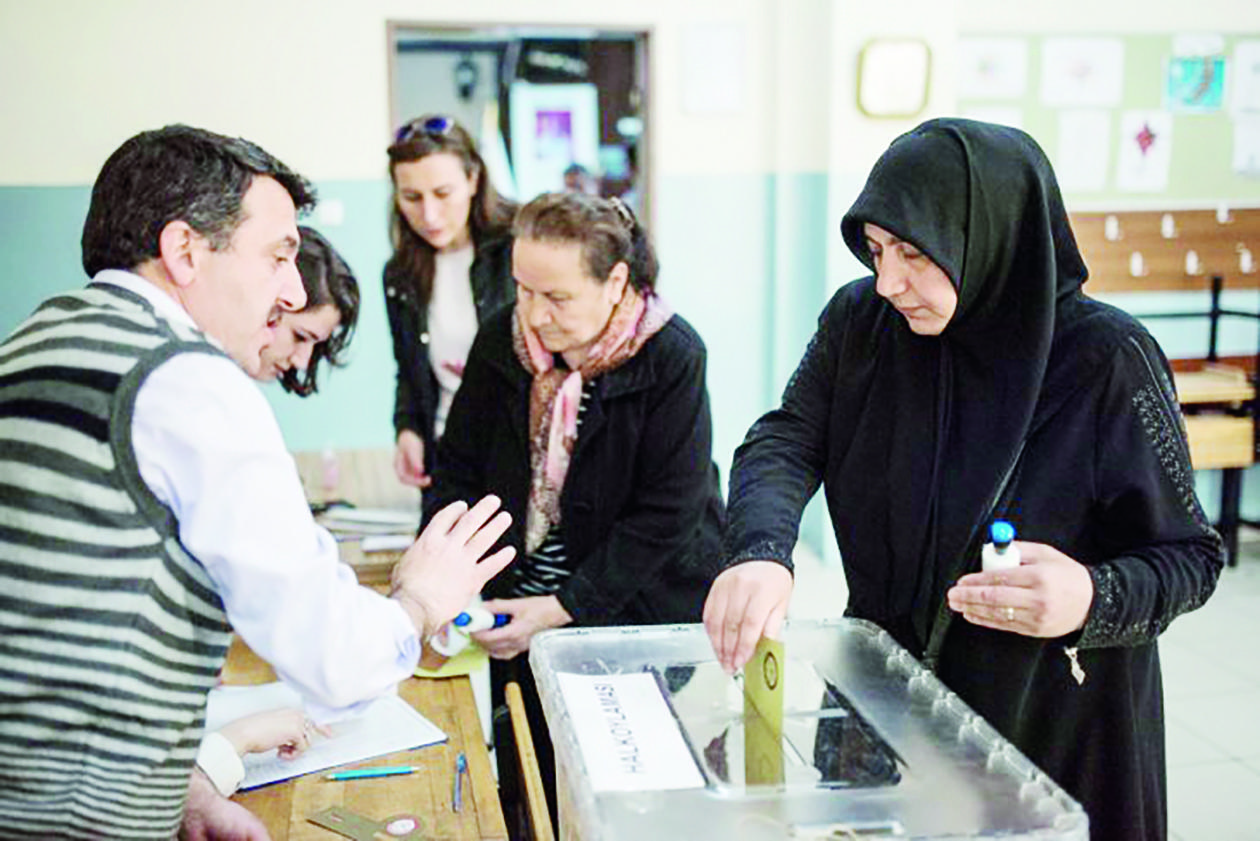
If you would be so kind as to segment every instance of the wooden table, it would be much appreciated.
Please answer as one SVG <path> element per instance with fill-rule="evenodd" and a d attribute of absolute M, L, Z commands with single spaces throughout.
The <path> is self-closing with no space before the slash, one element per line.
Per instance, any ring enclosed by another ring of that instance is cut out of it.
<path fill-rule="evenodd" d="M 411 678 L 399 686 L 400 695 L 448 735 L 447 743 L 391 754 L 355 765 L 421 765 L 424 770 L 411 775 L 344 782 L 328 782 L 321 772 L 239 793 L 232 798 L 258 815 L 275 841 L 328 841 L 342 836 L 308 822 L 306 817 L 331 806 L 342 806 L 359 815 L 378 820 L 400 814 L 413 814 L 424 820 L 424 838 L 445 841 L 479 839 L 506 841 L 507 831 L 470 682 L 466 676 L 438 679 Z M 253 684 L 275 680 L 274 671 L 238 639 L 233 644 L 222 673 L 225 684 Z M 462 810 L 457 813 L 452 808 L 454 758 L 461 750 L 466 754 L 469 772 L 464 785 Z"/>

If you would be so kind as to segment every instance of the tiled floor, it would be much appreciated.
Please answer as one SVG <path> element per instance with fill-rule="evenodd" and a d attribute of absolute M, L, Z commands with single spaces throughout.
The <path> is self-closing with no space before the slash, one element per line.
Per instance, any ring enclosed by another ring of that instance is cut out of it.
<path fill-rule="evenodd" d="M 1178 618 L 1160 640 L 1166 711 L 1170 839 L 1179 841 L 1260 841 L 1260 534 L 1244 535 L 1239 566 L 1224 570 L 1215 594 L 1202 609 Z M 825 566 L 807 552 L 797 553 L 797 582 L 789 616 L 795 618 L 835 616 L 842 612 L 847 594 L 842 574 L 836 566 Z"/>

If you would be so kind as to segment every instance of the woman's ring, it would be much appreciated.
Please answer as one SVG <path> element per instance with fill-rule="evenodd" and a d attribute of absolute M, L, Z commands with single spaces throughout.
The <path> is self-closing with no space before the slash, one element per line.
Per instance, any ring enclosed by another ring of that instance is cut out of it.
<path fill-rule="evenodd" d="M 1015 615 L 1015 608 L 1012 606 L 1006 606 L 1006 618 L 1008 622 L 1014 621 Z"/>

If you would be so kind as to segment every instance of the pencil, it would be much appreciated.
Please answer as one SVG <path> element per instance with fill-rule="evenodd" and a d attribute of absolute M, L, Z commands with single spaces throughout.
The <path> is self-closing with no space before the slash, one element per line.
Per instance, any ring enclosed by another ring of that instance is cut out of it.
<path fill-rule="evenodd" d="M 379 766 L 346 770 L 333 772 L 327 775 L 326 779 L 333 781 L 340 781 L 409 774 L 421 770 L 419 766 Z"/>

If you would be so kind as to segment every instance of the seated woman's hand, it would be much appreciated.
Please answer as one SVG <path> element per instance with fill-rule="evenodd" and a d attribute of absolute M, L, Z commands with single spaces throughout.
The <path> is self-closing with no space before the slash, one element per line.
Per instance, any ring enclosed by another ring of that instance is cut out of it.
<path fill-rule="evenodd" d="M 743 562 L 722 572 L 714 581 L 704 605 L 703 620 L 719 662 L 728 674 L 732 674 L 747 662 L 761 636 L 777 637 L 785 618 L 793 587 L 792 572 L 781 563 L 766 560 Z"/>
<path fill-rule="evenodd" d="M 318 733 L 326 737 L 330 735 L 329 730 L 310 721 L 301 709 L 294 707 L 282 707 L 241 717 L 222 727 L 219 731 L 231 744 L 239 755 L 261 752 L 276 748 L 282 758 L 290 759 L 296 757 L 308 748 L 314 735 Z"/>
<path fill-rule="evenodd" d="M 574 620 L 554 595 L 488 600 L 481 607 L 493 613 L 510 615 L 510 621 L 501 627 L 472 634 L 472 638 L 496 659 L 509 659 L 528 650 L 533 636 L 541 631 L 569 624 Z"/>
<path fill-rule="evenodd" d="M 1063 636 L 1083 628 L 1094 597 L 1092 580 L 1086 567 L 1053 547 L 1045 544 L 1017 541 L 1022 563 L 1017 569 L 972 573 L 961 577 L 947 593 L 950 608 L 962 614 L 966 620 L 975 624 L 1035 637 L 1052 638 Z"/>

